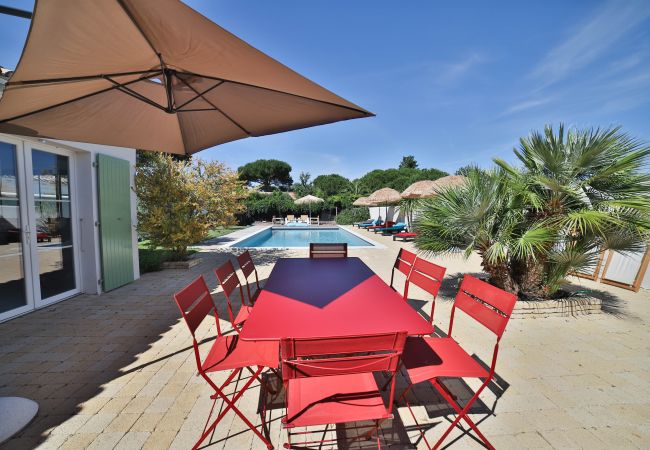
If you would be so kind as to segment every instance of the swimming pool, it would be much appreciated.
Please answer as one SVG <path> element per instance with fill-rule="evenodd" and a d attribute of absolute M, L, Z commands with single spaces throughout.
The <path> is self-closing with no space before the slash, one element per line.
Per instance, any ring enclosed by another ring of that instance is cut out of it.
<path fill-rule="evenodd" d="M 369 240 L 364 239 L 339 227 L 325 228 L 321 227 L 299 228 L 288 228 L 270 227 L 233 244 L 232 247 L 239 248 L 307 248 L 311 242 L 316 243 L 347 243 L 349 247 L 376 247 L 376 244 Z"/>

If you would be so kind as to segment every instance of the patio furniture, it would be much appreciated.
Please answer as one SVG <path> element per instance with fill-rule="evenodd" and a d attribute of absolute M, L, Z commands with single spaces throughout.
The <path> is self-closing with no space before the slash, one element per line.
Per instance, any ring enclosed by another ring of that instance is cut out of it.
<path fill-rule="evenodd" d="M 384 228 L 393 226 L 395 223 L 391 221 L 387 221 L 384 223 L 382 223 L 378 225 L 373 225 L 365 227 L 364 228 L 369 231 L 372 231 L 376 229 Z"/>
<path fill-rule="evenodd" d="M 218 312 L 203 276 L 199 276 L 181 291 L 175 294 L 174 298 L 191 333 L 198 372 L 215 391 L 211 398 L 214 402 L 202 434 L 192 449 L 196 449 L 210 435 L 221 420 L 231 410 L 260 438 L 270 450 L 274 447 L 235 405 L 255 380 L 259 381 L 262 390 L 267 389 L 260 376 L 265 367 L 278 367 L 278 341 L 250 342 L 241 340 L 237 334 L 226 336 L 221 333 Z M 208 314 L 213 313 L 215 318 L 217 334 L 206 357 L 202 360 L 195 332 Z M 230 398 L 223 391 L 237 376 L 237 381 L 245 368 L 251 375 L 241 387 L 237 387 Z M 228 370 L 233 370 L 221 385 L 217 385 L 210 377 L 210 373 Z M 210 426 L 207 426 L 217 399 L 221 399 L 224 405 Z M 262 411 L 262 430 L 265 430 L 265 411 Z"/>
<path fill-rule="evenodd" d="M 299 220 L 304 223 L 309 223 L 309 219 L 308 215 L 301 215 Z"/>
<path fill-rule="evenodd" d="M 403 241 L 412 240 L 418 236 L 417 233 L 413 232 L 402 232 L 392 235 L 393 241 L 397 241 L 395 240 L 400 239 Z"/>
<path fill-rule="evenodd" d="M 223 289 L 227 302 L 227 307 L 231 324 L 235 330 L 239 331 L 248 317 L 253 307 L 246 305 L 244 294 L 242 286 L 231 261 L 229 259 L 215 270 L 215 273 L 218 280 Z M 234 313 L 231 296 L 237 287 L 239 288 L 241 306 L 237 314 Z"/>
<path fill-rule="evenodd" d="M 294 215 L 290 215 L 288 214 L 286 219 L 285 222 L 292 222 L 296 221 L 296 219 Z"/>
<path fill-rule="evenodd" d="M 273 217 L 272 222 L 275 225 L 283 225 L 284 223 L 284 219 L 280 217 Z"/>
<path fill-rule="evenodd" d="M 391 234 L 403 231 L 407 230 L 406 229 L 406 224 L 401 222 L 397 222 L 392 225 L 384 227 L 373 228 L 372 230 L 375 234 L 380 232 L 385 235 L 387 234 Z"/>
<path fill-rule="evenodd" d="M 372 219 L 368 219 L 368 220 L 360 222 L 356 222 L 351 225 L 354 227 L 359 227 L 362 225 L 373 225 L 371 224 L 375 221 Z"/>
<path fill-rule="evenodd" d="M 392 269 L 391 274 L 390 287 L 396 290 L 393 286 L 395 271 L 396 270 L 404 274 L 407 279 L 411 271 L 412 266 L 415 261 L 417 257 L 415 254 L 402 248 L 399 251 Z M 404 293 L 404 300 L 407 300 L 407 285 L 405 280 Z"/>
<path fill-rule="evenodd" d="M 418 257 L 413 264 L 410 272 L 407 278 L 404 291 L 404 295 L 405 301 L 408 297 L 408 292 L 410 284 L 416 285 L 433 296 L 429 321 L 433 324 L 434 311 L 436 298 L 446 271 L 446 268 L 435 264 L 424 259 Z"/>
<path fill-rule="evenodd" d="M 433 332 L 432 325 L 402 300 L 402 296 L 391 288 L 357 257 L 326 259 L 282 258 L 277 261 L 256 302 L 255 306 L 240 334 L 242 340 L 277 340 L 288 336 L 299 338 L 334 336 L 353 336 L 405 331 L 410 335 L 427 335 Z"/>
<path fill-rule="evenodd" d="M 248 296 L 249 302 L 253 306 L 260 291 L 260 287 L 258 273 L 251 257 L 249 250 L 245 250 L 241 255 L 237 256 L 237 260 L 240 267 L 244 276 L 246 283 L 246 288 Z M 252 295 L 250 287 L 249 276 L 254 273 L 255 277 L 256 288 Z"/>
<path fill-rule="evenodd" d="M 433 447 L 438 449 L 460 420 L 464 420 L 489 449 L 494 448 L 477 427 L 468 415 L 468 411 L 483 390 L 493 380 L 500 341 L 517 299 L 516 295 L 509 293 L 469 275 L 465 275 L 453 304 L 447 337 L 417 337 L 408 338 L 403 355 L 402 362 L 407 371 L 411 383 L 400 397 L 406 399 L 406 394 L 414 384 L 429 381 L 456 412 L 457 416 Z M 457 308 L 495 334 L 496 338 L 491 365 L 488 371 L 466 352 L 452 337 L 452 331 L 455 313 Z M 458 378 L 479 378 L 484 381 L 471 398 L 461 408 L 447 387 L 440 380 L 447 377 Z M 427 439 L 424 432 L 419 430 L 428 448 L 432 448 Z M 409 410 L 418 427 L 417 420 L 407 400 L 406 403 Z"/>
<path fill-rule="evenodd" d="M 310 243 L 309 257 L 313 259 L 334 258 L 346 258 L 348 254 L 348 247 L 347 243 Z"/>
<path fill-rule="evenodd" d="M 310 217 L 310 224 L 313 225 L 320 225 L 320 221 L 319 217 Z"/>
<path fill-rule="evenodd" d="M 386 333 L 388 334 L 316 338 L 288 338 L 281 341 L 282 376 L 286 392 L 286 416 L 282 422 L 287 431 L 288 441 L 284 448 L 292 448 L 291 436 L 310 432 L 292 433 L 292 428 L 361 421 L 373 421 L 374 425 L 366 434 L 355 439 L 370 438 L 373 432 L 377 433 L 381 421 L 392 418 L 392 411 L 396 378 L 394 374 L 397 369 L 406 338 L 406 332 Z M 378 372 L 387 373 L 392 380 L 388 402 L 386 406 L 374 376 Z M 317 443 L 329 445 L 337 438 L 295 443 L 300 447 Z M 354 429 L 359 429 L 368 427 L 361 425 Z"/>
<path fill-rule="evenodd" d="M 358 228 L 366 228 L 372 226 L 381 226 L 383 223 L 384 222 L 380 219 L 376 219 L 368 223 L 362 223 L 358 224 Z"/>

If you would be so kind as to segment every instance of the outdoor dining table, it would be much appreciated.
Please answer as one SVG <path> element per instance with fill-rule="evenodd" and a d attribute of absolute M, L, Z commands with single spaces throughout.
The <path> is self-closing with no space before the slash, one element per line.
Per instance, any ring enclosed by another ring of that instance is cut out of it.
<path fill-rule="evenodd" d="M 358 257 L 325 259 L 295 258 L 282 258 L 277 261 L 240 334 L 240 340 L 276 340 L 287 337 L 301 338 L 363 335 L 405 331 L 410 335 L 427 335 L 433 332 L 433 326 L 406 303 L 399 293 L 392 289 Z"/>

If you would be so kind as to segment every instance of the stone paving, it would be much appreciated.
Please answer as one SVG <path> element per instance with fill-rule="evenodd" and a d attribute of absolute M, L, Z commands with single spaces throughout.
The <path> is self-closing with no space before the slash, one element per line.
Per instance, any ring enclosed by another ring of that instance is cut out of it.
<path fill-rule="evenodd" d="M 170 295 L 199 274 L 205 274 L 209 287 L 217 286 L 212 269 L 232 254 L 216 244 L 204 247 L 203 263 L 189 270 L 169 270 L 144 275 L 139 281 L 101 296 L 80 296 L 0 325 L 0 395 L 26 396 L 40 403 L 39 415 L 25 430 L 1 448 L 122 449 L 190 448 L 199 436 L 212 405 L 209 388 L 196 372 L 190 336 Z M 646 291 L 635 293 L 587 281 L 575 281 L 606 299 L 605 313 L 578 317 L 511 320 L 503 339 L 497 365 L 498 378 L 472 410 L 473 419 L 497 448 L 650 448 L 650 294 Z M 448 426 L 450 409 L 423 383 L 409 397 L 419 422 L 426 425 L 428 441 L 434 442 Z M 436 307 L 435 324 L 445 331 L 459 274 L 481 272 L 478 257 L 466 261 L 459 258 L 438 258 L 434 261 L 449 268 Z M 264 449 L 262 442 L 232 413 L 228 413 L 205 449 Z M 380 434 L 383 448 L 426 448 L 406 408 L 399 404 L 395 419 L 384 424 Z M 390 238 L 372 236 L 388 247 L 384 249 L 350 249 L 351 256 L 359 256 L 386 281 L 390 279 L 390 270 L 399 246 L 413 248 L 411 243 L 394 243 Z M 455 326 L 454 337 L 483 362 L 489 363 L 492 349 L 489 335 L 460 315 Z M 340 426 L 329 428 L 325 435 L 335 440 L 328 448 L 373 448 L 374 442 L 351 440 L 356 430 Z M 266 278 L 278 257 L 307 256 L 306 249 L 253 252 L 262 279 Z M 277 397 L 267 419 L 272 441 L 278 449 L 287 439 L 280 425 L 282 399 Z M 238 406 L 259 424 L 258 407 L 260 392 L 258 385 L 245 394 Z M 482 448 L 476 440 L 456 429 L 448 440 L 451 448 Z M 430 299 L 422 292 L 412 288 L 410 304 L 428 313 Z M 475 380 L 467 380 L 467 384 L 450 380 L 449 387 L 461 399 L 468 397 L 468 386 L 477 387 Z M 197 333 L 207 342 L 216 330 L 206 322 Z M 215 301 L 223 306 L 224 296 L 216 288 Z M 399 387 L 406 382 L 400 376 Z"/>

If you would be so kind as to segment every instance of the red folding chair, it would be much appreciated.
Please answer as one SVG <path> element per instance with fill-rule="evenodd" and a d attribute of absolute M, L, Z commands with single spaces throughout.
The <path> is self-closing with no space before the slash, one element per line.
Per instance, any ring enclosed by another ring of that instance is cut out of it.
<path fill-rule="evenodd" d="M 393 286 L 394 279 L 395 273 L 395 269 L 402 273 L 408 278 L 413 264 L 417 258 L 416 254 L 402 248 L 400 248 L 393 267 L 391 274 L 390 287 L 396 290 Z M 405 283 L 404 292 L 404 299 L 407 300 L 407 286 Z"/>
<path fill-rule="evenodd" d="M 250 253 L 247 249 L 245 252 L 238 256 L 237 255 L 237 260 L 244 276 L 246 283 L 247 292 L 250 304 L 254 305 L 256 299 L 259 294 L 260 290 L 260 286 L 259 282 L 258 273 L 251 257 Z M 249 276 L 254 273 L 255 277 L 256 288 L 252 295 L 250 287 Z"/>
<path fill-rule="evenodd" d="M 373 335 L 318 338 L 289 338 L 281 340 L 282 377 L 286 392 L 287 412 L 283 424 L 288 430 L 288 441 L 283 447 L 291 448 L 291 435 L 309 434 L 308 431 L 291 433 L 291 428 L 361 421 L 375 421 L 375 426 L 365 434 L 368 439 L 377 431 L 381 421 L 392 417 L 395 381 L 394 373 L 397 369 L 406 338 L 406 332 Z M 389 403 L 385 405 L 373 374 L 375 372 L 388 372 L 392 379 Z M 299 442 L 297 445 L 303 446 L 317 443 L 324 444 L 333 440 Z"/>
<path fill-rule="evenodd" d="M 239 331 L 250 314 L 253 306 L 246 305 L 244 294 L 242 286 L 231 261 L 228 260 L 216 269 L 215 272 L 217 278 L 224 291 L 225 296 L 227 301 L 227 305 L 230 321 L 234 329 Z M 236 315 L 233 309 L 231 296 L 237 287 L 239 290 L 241 305 L 239 310 Z"/>
<path fill-rule="evenodd" d="M 260 386 L 264 391 L 265 387 L 259 376 L 265 367 L 277 367 L 279 359 L 279 349 L 277 341 L 271 341 L 249 342 L 240 340 L 238 333 L 227 336 L 222 335 L 219 322 L 218 312 L 203 276 L 200 276 L 182 290 L 173 296 L 191 333 L 198 372 L 215 391 L 211 397 L 214 401 L 201 436 L 192 449 L 196 449 L 215 428 L 230 409 L 244 421 L 249 428 L 260 438 L 269 449 L 273 448 L 272 444 L 261 433 L 235 405 L 239 399 L 255 380 L 260 381 Z M 205 359 L 202 361 L 195 332 L 198 327 L 211 312 L 215 315 L 217 335 Z M 225 388 L 237 377 L 242 373 L 244 368 L 252 375 L 239 390 L 235 390 L 230 397 L 224 393 Z M 232 369 L 232 372 L 222 384 L 218 386 L 210 377 L 208 373 Z M 221 399 L 223 403 L 221 410 L 209 427 L 208 425 L 217 399 Z M 262 429 L 265 429 L 265 411 L 262 410 Z M 255 366 L 256 370 L 251 369 Z"/>
<path fill-rule="evenodd" d="M 493 380 L 500 341 L 517 299 L 516 295 L 504 291 L 469 275 L 465 275 L 456 297 L 451 313 L 448 335 L 444 338 L 422 337 L 409 337 L 405 346 L 402 362 L 407 371 L 411 383 L 400 397 L 406 399 L 405 394 L 416 384 L 428 380 L 458 414 L 433 447 L 429 444 L 423 431 L 420 432 L 428 448 L 438 448 L 460 420 L 464 420 L 489 449 L 494 448 L 477 427 L 468 415 L 468 411 L 483 390 Z M 496 335 L 496 340 L 489 372 L 467 353 L 461 347 L 451 336 L 456 308 L 464 312 Z M 465 378 L 477 378 L 485 380 L 463 408 L 454 400 L 454 396 L 440 380 L 441 377 Z M 417 420 L 407 400 L 408 408 L 417 425 Z"/>
<path fill-rule="evenodd" d="M 348 255 L 348 243 L 310 243 L 310 249 L 309 254 L 310 258 L 314 259 L 335 258 L 346 258 Z"/>
<path fill-rule="evenodd" d="M 407 278 L 404 291 L 404 298 L 408 300 L 408 290 L 411 283 L 421 288 L 433 296 L 429 321 L 433 324 L 433 320 L 436 298 L 446 271 L 445 267 L 440 266 L 418 257 L 413 264 L 410 272 Z"/>

